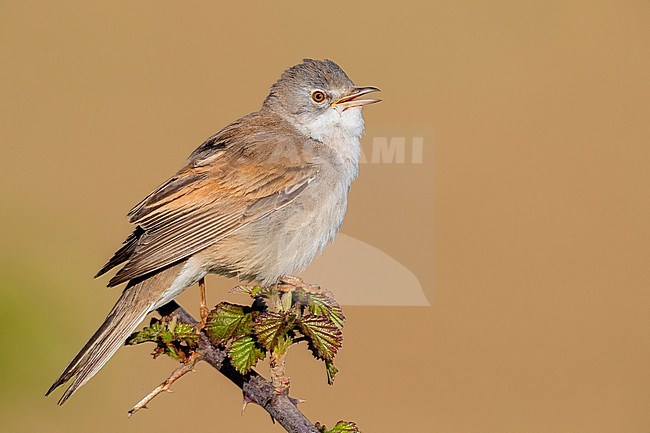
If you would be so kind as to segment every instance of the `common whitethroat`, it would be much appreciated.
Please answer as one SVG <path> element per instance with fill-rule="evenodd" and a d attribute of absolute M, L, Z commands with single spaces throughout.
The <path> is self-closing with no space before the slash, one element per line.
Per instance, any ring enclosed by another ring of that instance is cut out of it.
<path fill-rule="evenodd" d="M 136 226 L 122 246 L 96 276 L 100 276 L 118 265 L 125 264 L 108 283 L 109 287 L 127 283 L 123 292 L 103 323 L 50 388 L 47 394 L 74 377 L 58 403 L 63 404 L 75 391 L 95 375 L 125 341 L 147 314 L 169 302 L 188 287 L 200 281 L 210 272 L 266 285 L 276 284 L 280 278 L 303 269 L 334 239 L 343 221 L 349 188 L 358 171 L 360 140 L 364 130 L 362 106 L 380 101 L 361 97 L 379 89 L 372 87 L 357 87 L 337 64 L 329 60 L 305 59 L 302 63 L 287 69 L 272 86 L 260 109 L 235 121 L 210 137 L 191 154 L 186 166 L 147 196 L 128 213 L 128 220 Z"/>

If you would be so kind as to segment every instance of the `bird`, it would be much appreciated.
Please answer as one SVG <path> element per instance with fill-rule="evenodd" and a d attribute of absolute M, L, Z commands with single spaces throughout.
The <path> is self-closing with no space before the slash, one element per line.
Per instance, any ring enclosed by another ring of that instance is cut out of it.
<path fill-rule="evenodd" d="M 381 100 L 360 97 L 380 90 L 374 86 L 357 87 L 340 66 L 330 60 L 305 59 L 300 63 L 286 69 L 272 86 L 259 109 L 231 123 L 204 141 L 188 158 L 187 164 L 130 210 L 127 220 L 136 227 L 117 251 L 95 276 L 99 277 L 117 266 L 123 265 L 108 282 L 108 287 L 127 284 L 105 320 L 45 394 L 72 380 L 57 403 L 62 404 L 102 368 L 149 313 L 166 304 L 211 273 L 268 286 L 278 283 L 281 278 L 303 270 L 335 237 L 341 226 L 347 206 L 348 192 L 357 175 L 364 127 L 362 107 Z"/>

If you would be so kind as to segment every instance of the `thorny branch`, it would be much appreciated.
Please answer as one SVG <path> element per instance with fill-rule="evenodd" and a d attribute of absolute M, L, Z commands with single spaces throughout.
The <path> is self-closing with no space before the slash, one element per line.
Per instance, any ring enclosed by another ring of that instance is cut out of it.
<path fill-rule="evenodd" d="M 264 408 L 288 433 L 320 433 L 319 429 L 312 423 L 307 418 L 296 406 L 299 401 L 290 397 L 286 393 L 278 394 L 271 383 L 253 370 L 246 374 L 241 374 L 231 365 L 225 349 L 211 343 L 204 331 L 201 331 L 197 353 L 199 354 L 196 361 L 205 361 L 236 385 L 243 391 L 244 407 L 249 403 L 254 403 Z M 132 413 L 143 407 L 156 395 L 168 389 L 173 382 L 184 374 L 192 369 L 194 359 L 191 364 L 186 364 L 174 372 L 171 376 L 130 411 Z M 190 314 L 174 301 L 173 301 L 158 309 L 159 314 L 163 316 L 175 316 L 181 321 L 193 325 L 198 323 Z"/>
<path fill-rule="evenodd" d="M 151 401 L 158 395 L 166 391 L 171 392 L 170 388 L 172 384 L 186 374 L 192 371 L 199 357 L 197 352 L 196 356 L 192 356 L 188 363 L 184 363 L 181 367 L 177 368 L 165 381 L 154 389 L 131 409 L 128 412 L 129 417 L 138 411 L 147 408 L 147 404 Z"/>

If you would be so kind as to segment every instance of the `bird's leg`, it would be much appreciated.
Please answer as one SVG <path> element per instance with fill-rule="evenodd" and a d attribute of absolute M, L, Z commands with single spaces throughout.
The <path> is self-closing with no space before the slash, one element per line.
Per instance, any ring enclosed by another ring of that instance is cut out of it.
<path fill-rule="evenodd" d="M 201 278 L 199 281 L 200 303 L 200 322 L 198 326 L 199 333 L 204 327 L 207 321 L 209 311 L 207 307 L 207 300 L 205 286 L 205 278 Z"/>

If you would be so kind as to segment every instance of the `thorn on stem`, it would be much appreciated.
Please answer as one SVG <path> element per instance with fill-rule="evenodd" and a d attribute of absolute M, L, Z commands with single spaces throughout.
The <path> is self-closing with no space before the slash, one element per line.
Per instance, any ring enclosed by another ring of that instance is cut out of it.
<path fill-rule="evenodd" d="M 241 414 L 242 412 L 242 416 L 249 403 L 254 402 L 254 400 L 248 396 L 245 391 L 242 391 L 243 402 Z"/>
<path fill-rule="evenodd" d="M 307 402 L 305 401 L 307 400 L 297 398 L 289 397 L 288 397 L 292 404 L 293 403 L 296 407 L 299 404 Z"/>

